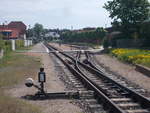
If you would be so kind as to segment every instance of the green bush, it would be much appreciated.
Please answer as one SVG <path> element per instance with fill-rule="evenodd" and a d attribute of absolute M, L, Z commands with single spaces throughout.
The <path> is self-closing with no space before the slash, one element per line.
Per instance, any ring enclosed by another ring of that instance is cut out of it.
<path fill-rule="evenodd" d="M 2 40 L 0 40 L 0 50 L 3 49 L 4 49 L 5 42 Z"/>
<path fill-rule="evenodd" d="M 11 51 L 12 51 L 11 46 L 11 41 L 9 40 L 5 40 L 4 43 L 4 47 L 3 48 L 5 53 L 7 53 Z"/>
<path fill-rule="evenodd" d="M 109 47 L 109 40 L 105 37 L 103 41 L 103 46 L 105 49 Z"/>
<path fill-rule="evenodd" d="M 16 40 L 16 49 L 18 49 L 24 47 L 24 41 L 22 40 Z"/>
<path fill-rule="evenodd" d="M 11 42 L 11 40 L 4 40 L 0 39 L 0 50 L 3 49 L 4 49 L 4 53 L 6 54 L 12 51 Z M 19 49 L 24 47 L 24 41 L 22 40 L 16 40 L 16 41 L 15 45 L 16 43 L 16 49 Z"/>

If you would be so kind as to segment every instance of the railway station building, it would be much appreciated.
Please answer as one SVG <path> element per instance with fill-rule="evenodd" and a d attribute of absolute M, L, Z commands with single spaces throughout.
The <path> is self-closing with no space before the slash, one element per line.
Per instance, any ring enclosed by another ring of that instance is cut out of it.
<path fill-rule="evenodd" d="M 32 40 L 27 40 L 26 36 L 26 32 L 27 26 L 21 21 L 13 21 L 11 22 L 7 25 L 0 25 L 0 37 L 1 35 L 3 39 L 6 40 L 11 40 L 12 44 L 12 50 L 15 50 L 15 46 L 17 46 L 15 44 L 16 40 L 23 40 L 24 42 L 24 46 L 28 46 L 32 45 Z"/>
<path fill-rule="evenodd" d="M 10 39 L 24 39 L 26 36 L 25 37 L 26 33 L 26 28 L 27 28 L 25 24 L 23 22 L 19 21 L 14 21 L 10 22 L 8 25 L 0 25 L 0 34 L 2 35 L 3 39 L 9 40 Z"/>

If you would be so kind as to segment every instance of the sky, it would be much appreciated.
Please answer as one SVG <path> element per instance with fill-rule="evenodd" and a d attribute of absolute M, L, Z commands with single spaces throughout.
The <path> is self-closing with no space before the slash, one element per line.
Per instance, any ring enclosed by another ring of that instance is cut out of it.
<path fill-rule="evenodd" d="M 110 26 L 111 20 L 109 17 L 109 13 L 103 8 L 104 3 L 105 3 L 109 0 L 0 0 L 1 4 L 0 9 L 0 24 L 5 23 L 3 22 L 8 23 L 11 21 L 23 21 L 27 26 L 31 25 L 32 28 L 36 22 L 41 24 L 46 28 L 57 28 L 61 29 L 65 28 L 70 29 L 72 25 L 73 29 L 78 29 L 86 27 L 106 27 Z"/>

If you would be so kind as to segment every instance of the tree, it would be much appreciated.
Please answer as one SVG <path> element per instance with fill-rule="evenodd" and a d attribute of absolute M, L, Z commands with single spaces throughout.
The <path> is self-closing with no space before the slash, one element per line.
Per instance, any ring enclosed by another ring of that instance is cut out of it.
<path fill-rule="evenodd" d="M 35 36 L 34 35 L 34 31 L 31 27 L 31 29 L 28 29 L 26 34 L 28 38 Z"/>
<path fill-rule="evenodd" d="M 4 43 L 3 37 L 1 33 L 0 36 L 0 51 L 3 49 L 5 44 Z"/>
<path fill-rule="evenodd" d="M 149 10 L 150 2 L 149 4 L 148 0 L 115 0 L 111 1 L 107 1 L 109 2 L 105 3 L 104 8 L 110 13 L 110 17 L 112 18 L 115 23 L 120 23 L 117 25 L 120 25 L 122 29 L 122 32 L 125 34 L 131 35 L 131 31 L 132 33 L 135 32 L 139 32 L 140 28 L 139 30 L 140 25 L 144 20 L 148 19 L 149 15 Z"/>
<path fill-rule="evenodd" d="M 107 32 L 104 28 L 100 27 L 102 28 L 97 28 L 95 32 L 96 32 L 97 36 L 97 37 L 104 38 Z"/>
<path fill-rule="evenodd" d="M 33 31 L 34 29 L 34 35 L 38 40 L 42 40 L 41 37 L 42 39 L 43 30 L 44 32 L 43 25 L 42 24 L 36 23 L 34 26 Z"/>
<path fill-rule="evenodd" d="M 61 34 L 61 36 L 63 40 L 63 41 L 68 42 L 72 42 L 83 43 L 87 43 L 100 44 L 100 41 L 101 43 L 106 34 L 106 30 L 105 32 L 104 28 L 97 28 L 96 30 L 90 31 L 84 31 L 84 30 L 81 32 L 67 31 L 66 32 Z"/>

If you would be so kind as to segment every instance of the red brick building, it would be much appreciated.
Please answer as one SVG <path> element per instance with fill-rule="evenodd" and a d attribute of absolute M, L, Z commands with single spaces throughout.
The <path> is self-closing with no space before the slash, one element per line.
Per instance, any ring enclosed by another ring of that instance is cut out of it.
<path fill-rule="evenodd" d="M 25 24 L 23 22 L 19 21 L 14 21 L 12 22 L 11 22 L 7 25 L 0 25 L 0 33 L 3 37 L 5 39 L 23 39 L 25 34 L 26 34 L 26 28 L 27 28 Z"/>

